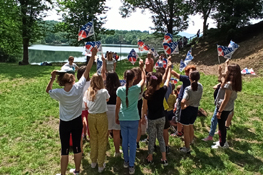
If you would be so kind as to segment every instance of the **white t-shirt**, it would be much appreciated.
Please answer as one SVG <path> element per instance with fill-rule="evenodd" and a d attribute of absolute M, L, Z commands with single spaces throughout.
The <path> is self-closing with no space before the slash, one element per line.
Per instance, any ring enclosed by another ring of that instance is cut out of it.
<path fill-rule="evenodd" d="M 104 60 L 106 60 L 107 70 L 109 72 L 113 72 L 114 70 L 114 65 L 116 62 L 116 61 L 113 57 L 112 61 L 110 61 L 106 59 Z"/>
<path fill-rule="evenodd" d="M 90 85 L 90 81 L 87 81 L 83 89 L 83 98 L 85 94 L 85 93 L 89 87 Z M 85 110 L 85 105 L 83 100 L 82 107 L 82 111 Z"/>
<path fill-rule="evenodd" d="M 63 65 L 62 68 L 63 70 L 63 67 L 68 67 L 73 69 L 73 71 L 77 71 L 76 70 L 77 65 L 74 63 L 73 62 L 71 66 L 69 63 L 67 63 Z"/>
<path fill-rule="evenodd" d="M 78 117 L 82 114 L 82 107 L 83 99 L 82 101 L 83 95 L 83 89 L 85 85 L 86 81 L 85 77 L 83 75 L 80 80 L 72 86 L 71 90 L 68 92 L 66 92 L 63 88 L 59 89 L 53 89 L 49 91 L 49 93 L 50 97 L 58 101 L 59 101 L 59 111 L 60 119 L 63 121 L 70 121 Z"/>
<path fill-rule="evenodd" d="M 86 90 L 85 94 L 83 98 L 83 101 L 87 103 L 88 111 L 88 112 L 92 114 L 99 113 L 103 113 L 107 111 L 108 111 L 107 106 L 107 102 L 106 100 L 110 98 L 110 96 L 107 90 L 105 89 L 102 89 L 98 90 L 96 95 L 95 98 L 94 103 L 93 101 L 89 101 L 87 97 L 87 92 Z"/>

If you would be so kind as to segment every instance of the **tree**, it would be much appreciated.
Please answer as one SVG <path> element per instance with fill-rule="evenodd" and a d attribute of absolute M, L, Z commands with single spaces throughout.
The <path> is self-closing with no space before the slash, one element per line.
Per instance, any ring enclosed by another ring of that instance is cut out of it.
<path fill-rule="evenodd" d="M 203 21 L 203 36 L 205 36 L 207 32 L 208 27 L 207 22 L 208 19 L 212 11 L 215 10 L 216 6 L 216 0 L 194 0 L 192 1 L 193 3 L 193 11 L 194 13 L 198 13 L 202 15 Z"/>
<path fill-rule="evenodd" d="M 106 17 L 99 17 L 99 15 L 104 14 L 106 13 L 108 9 L 105 5 L 106 0 L 80 0 L 70 1 L 58 0 L 59 8 L 60 8 L 59 12 L 63 12 L 62 18 L 62 23 L 61 23 L 57 26 L 57 30 L 61 30 L 62 31 L 67 32 L 67 37 L 70 41 L 71 46 L 72 45 L 79 45 L 84 42 L 82 41 L 87 41 L 94 40 L 94 37 L 90 37 L 85 39 L 80 42 L 78 42 L 78 34 L 80 27 L 89 22 L 93 20 L 96 38 L 97 41 L 99 38 L 98 34 L 106 32 L 106 31 L 102 26 L 105 22 Z"/>
<path fill-rule="evenodd" d="M 22 64 L 29 64 L 28 59 L 28 51 L 29 43 L 34 41 L 42 36 L 44 30 L 42 30 L 44 26 L 39 25 L 38 22 L 43 20 L 42 19 L 47 15 L 43 12 L 49 10 L 50 8 L 47 4 L 51 5 L 53 1 L 49 0 L 17 0 L 17 4 L 20 8 L 21 19 L 22 23 L 22 28 L 23 48 L 23 59 Z"/>
<path fill-rule="evenodd" d="M 124 17 L 129 17 L 131 13 L 135 11 L 137 7 L 138 8 L 143 10 L 142 11 L 143 13 L 146 9 L 150 11 L 152 15 L 152 20 L 155 26 L 152 30 L 156 30 L 156 34 L 159 32 L 164 33 L 169 32 L 167 33 L 176 34 L 181 31 L 187 29 L 188 25 L 188 20 L 187 22 L 189 11 L 190 13 L 190 6 L 188 2 L 183 0 L 169 0 L 165 1 L 159 0 L 154 0 L 149 1 L 141 0 L 122 0 L 123 4 L 123 5 L 120 9 L 120 14 Z"/>

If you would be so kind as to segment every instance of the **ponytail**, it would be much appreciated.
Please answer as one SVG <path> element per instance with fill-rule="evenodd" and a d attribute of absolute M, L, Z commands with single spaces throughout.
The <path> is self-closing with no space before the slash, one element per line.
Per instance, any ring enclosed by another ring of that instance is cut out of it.
<path fill-rule="evenodd" d="M 198 86 L 198 82 L 200 78 L 200 73 L 197 71 L 192 71 L 190 74 L 190 78 L 192 82 L 191 85 L 191 87 L 193 91 L 197 91 Z"/>
<path fill-rule="evenodd" d="M 128 95 L 129 85 L 129 81 L 127 81 L 126 84 L 126 106 L 127 108 L 129 104 L 128 99 Z"/>
<path fill-rule="evenodd" d="M 131 81 L 134 79 L 135 75 L 134 71 L 130 70 L 126 70 L 124 74 L 124 78 L 126 81 L 126 105 L 127 109 L 129 105 L 128 98 L 128 94 L 130 80 Z"/>

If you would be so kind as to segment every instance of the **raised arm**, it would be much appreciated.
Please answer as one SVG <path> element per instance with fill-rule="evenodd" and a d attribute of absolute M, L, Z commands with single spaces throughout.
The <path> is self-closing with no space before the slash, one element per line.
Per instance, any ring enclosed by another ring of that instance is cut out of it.
<path fill-rule="evenodd" d="M 225 74 L 226 74 L 228 70 L 229 60 L 228 58 L 225 62 Z"/>
<path fill-rule="evenodd" d="M 169 86 L 169 82 L 171 77 L 171 67 L 172 65 L 170 60 L 168 60 L 167 71 L 167 78 L 164 84 L 164 85 L 168 87 Z"/>
<path fill-rule="evenodd" d="M 103 53 L 100 55 L 102 56 L 102 60 L 103 64 L 102 65 L 102 69 L 101 74 L 104 81 L 106 80 L 106 61 L 103 55 Z"/>
<path fill-rule="evenodd" d="M 98 51 L 97 46 L 95 46 L 92 50 L 92 54 L 91 58 L 90 58 L 85 71 L 83 74 L 83 76 L 87 79 L 89 75 L 89 73 L 92 67 L 93 63 L 95 59 L 95 57 Z"/>
<path fill-rule="evenodd" d="M 55 81 L 56 77 L 56 70 L 55 70 L 51 72 L 51 77 L 49 82 L 46 88 L 46 92 L 49 93 L 49 90 L 52 90 L 53 82 Z"/>
<path fill-rule="evenodd" d="M 141 115 L 142 113 L 142 124 L 145 124 L 146 123 L 145 116 L 147 116 L 148 107 L 147 102 L 147 100 L 145 99 L 143 99 L 143 103 L 142 107 L 141 111 L 142 109 Z"/>
<path fill-rule="evenodd" d="M 142 87 L 144 85 L 146 76 L 145 77 L 145 72 L 143 60 L 141 59 L 140 58 L 139 65 L 142 73 L 141 74 L 141 78 L 142 78 L 140 82 L 139 83 L 140 86 Z"/>

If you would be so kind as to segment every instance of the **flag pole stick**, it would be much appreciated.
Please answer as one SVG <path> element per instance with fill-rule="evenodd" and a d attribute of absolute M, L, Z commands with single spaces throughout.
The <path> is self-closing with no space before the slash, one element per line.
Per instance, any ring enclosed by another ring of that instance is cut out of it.
<path fill-rule="evenodd" d="M 218 61 L 220 65 L 220 59 L 218 55 Z"/>

